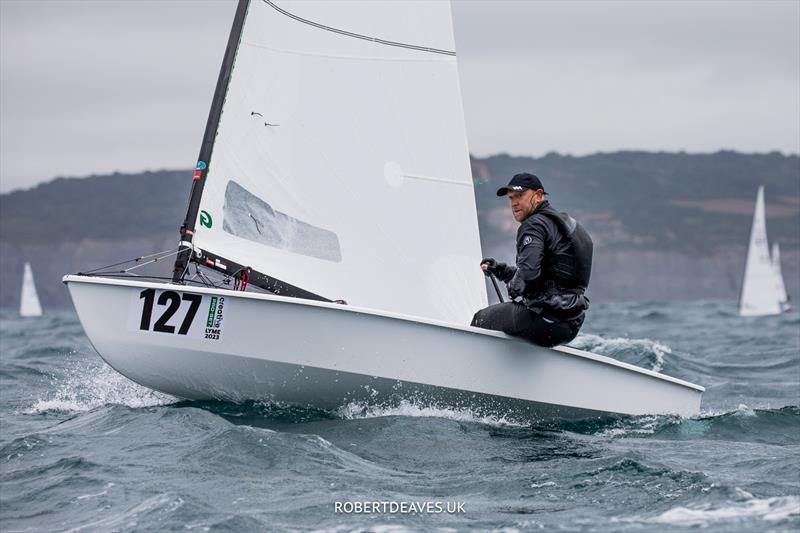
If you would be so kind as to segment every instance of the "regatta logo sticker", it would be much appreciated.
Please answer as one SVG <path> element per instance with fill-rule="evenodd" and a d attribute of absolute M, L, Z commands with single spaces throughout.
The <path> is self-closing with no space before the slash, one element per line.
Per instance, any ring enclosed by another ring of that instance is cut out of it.
<path fill-rule="evenodd" d="M 208 310 L 205 332 L 205 339 L 219 340 L 222 330 L 222 326 L 224 315 L 225 297 L 212 296 L 210 299 L 210 304 Z"/>
<path fill-rule="evenodd" d="M 522 245 L 523 247 L 526 246 L 532 242 L 532 237 L 530 236 L 525 236 L 523 240 Z"/>
<path fill-rule="evenodd" d="M 200 225 L 210 229 L 211 228 L 213 223 L 211 215 L 206 211 L 205 210 L 201 210 L 200 215 Z"/>
<path fill-rule="evenodd" d="M 228 303 L 224 296 L 213 296 L 169 290 L 157 290 L 153 288 L 131 290 L 131 302 L 127 325 L 128 330 L 142 333 L 199 339 L 215 341 L 220 340 L 223 330 L 223 323 Z"/>
<path fill-rule="evenodd" d="M 203 170 L 207 168 L 207 167 L 206 163 L 202 161 L 198 161 L 196 167 L 197 170 Z"/>

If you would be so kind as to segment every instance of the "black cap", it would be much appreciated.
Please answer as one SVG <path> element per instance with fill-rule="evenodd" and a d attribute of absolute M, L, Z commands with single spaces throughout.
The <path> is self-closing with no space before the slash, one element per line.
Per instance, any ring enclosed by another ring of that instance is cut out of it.
<path fill-rule="evenodd" d="M 522 191 L 526 189 L 530 189 L 534 190 L 543 189 L 542 183 L 538 177 L 529 173 L 521 173 L 513 176 L 507 186 L 498 189 L 497 196 L 505 196 L 510 191 Z"/>

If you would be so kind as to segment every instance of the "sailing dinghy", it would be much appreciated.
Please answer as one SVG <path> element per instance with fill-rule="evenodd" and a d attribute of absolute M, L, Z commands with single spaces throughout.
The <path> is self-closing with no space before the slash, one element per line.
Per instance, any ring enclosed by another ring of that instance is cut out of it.
<path fill-rule="evenodd" d="M 739 309 L 739 316 L 759 316 L 778 315 L 784 312 L 788 300 L 780 268 L 780 260 L 779 251 L 776 243 L 771 257 L 768 243 L 765 214 L 764 187 L 760 185 L 757 195 L 744 274 L 740 296 Z"/>
<path fill-rule="evenodd" d="M 379 403 L 407 399 L 537 419 L 590 417 L 608 414 L 698 414 L 703 387 L 571 347 L 542 348 L 497 332 L 467 326 L 474 312 L 488 303 L 480 268 L 481 250 L 448 2 L 276 2 L 268 0 L 239 0 L 197 164 L 171 282 L 120 275 L 69 275 L 64 278 L 87 336 L 103 359 L 120 373 L 145 386 L 183 398 L 238 401 L 263 399 L 329 409 L 360 401 Z M 210 273 L 222 276 L 222 283 L 211 282 Z"/>
<path fill-rule="evenodd" d="M 24 266 L 21 290 L 19 313 L 21 317 L 38 317 L 42 315 L 42 309 L 36 288 L 30 263 L 26 262 Z"/>

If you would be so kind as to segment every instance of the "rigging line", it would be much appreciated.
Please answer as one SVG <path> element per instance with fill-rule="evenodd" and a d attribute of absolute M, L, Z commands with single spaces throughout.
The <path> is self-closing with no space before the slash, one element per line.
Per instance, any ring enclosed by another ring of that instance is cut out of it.
<path fill-rule="evenodd" d="M 199 284 L 201 282 L 204 286 L 208 287 L 219 288 L 225 288 L 218 284 L 214 283 L 203 274 L 201 270 L 199 265 L 195 262 L 195 275 L 188 281 L 192 282 L 195 278 L 200 277 L 200 282 L 194 282 Z"/>
<path fill-rule="evenodd" d="M 177 254 L 180 250 L 176 250 L 168 254 L 160 257 L 159 257 L 147 262 L 135 265 L 125 270 L 127 272 L 141 267 L 150 264 L 154 263 L 160 260 L 162 260 Z"/>
<path fill-rule="evenodd" d="M 163 251 L 138 257 L 113 264 L 95 268 L 94 269 L 83 272 L 83 274 L 87 274 L 95 272 L 99 270 L 121 265 L 132 262 L 137 262 L 143 259 L 156 256 L 167 253 L 173 251 L 172 249 Z"/>
<path fill-rule="evenodd" d="M 265 3 L 280 13 L 302 23 L 321 29 L 349 37 L 355 38 L 384 45 L 391 46 L 444 55 L 455 56 L 456 52 L 452 51 L 386 40 L 360 34 L 328 26 L 305 19 L 291 13 L 279 7 L 270 0 L 261 0 Z"/>

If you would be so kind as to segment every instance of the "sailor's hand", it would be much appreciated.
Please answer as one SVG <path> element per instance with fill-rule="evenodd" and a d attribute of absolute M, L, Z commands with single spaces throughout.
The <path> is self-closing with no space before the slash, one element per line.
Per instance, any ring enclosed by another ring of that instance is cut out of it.
<path fill-rule="evenodd" d="M 482 269 L 485 276 L 497 275 L 497 266 L 504 263 L 499 263 L 490 257 L 485 257 L 487 258 L 481 259 L 481 271 Z"/>
<path fill-rule="evenodd" d="M 481 267 L 486 275 L 488 276 L 492 274 L 501 280 L 507 282 L 513 275 L 516 269 L 502 262 L 498 262 L 492 258 L 484 258 L 481 263 Z"/>

